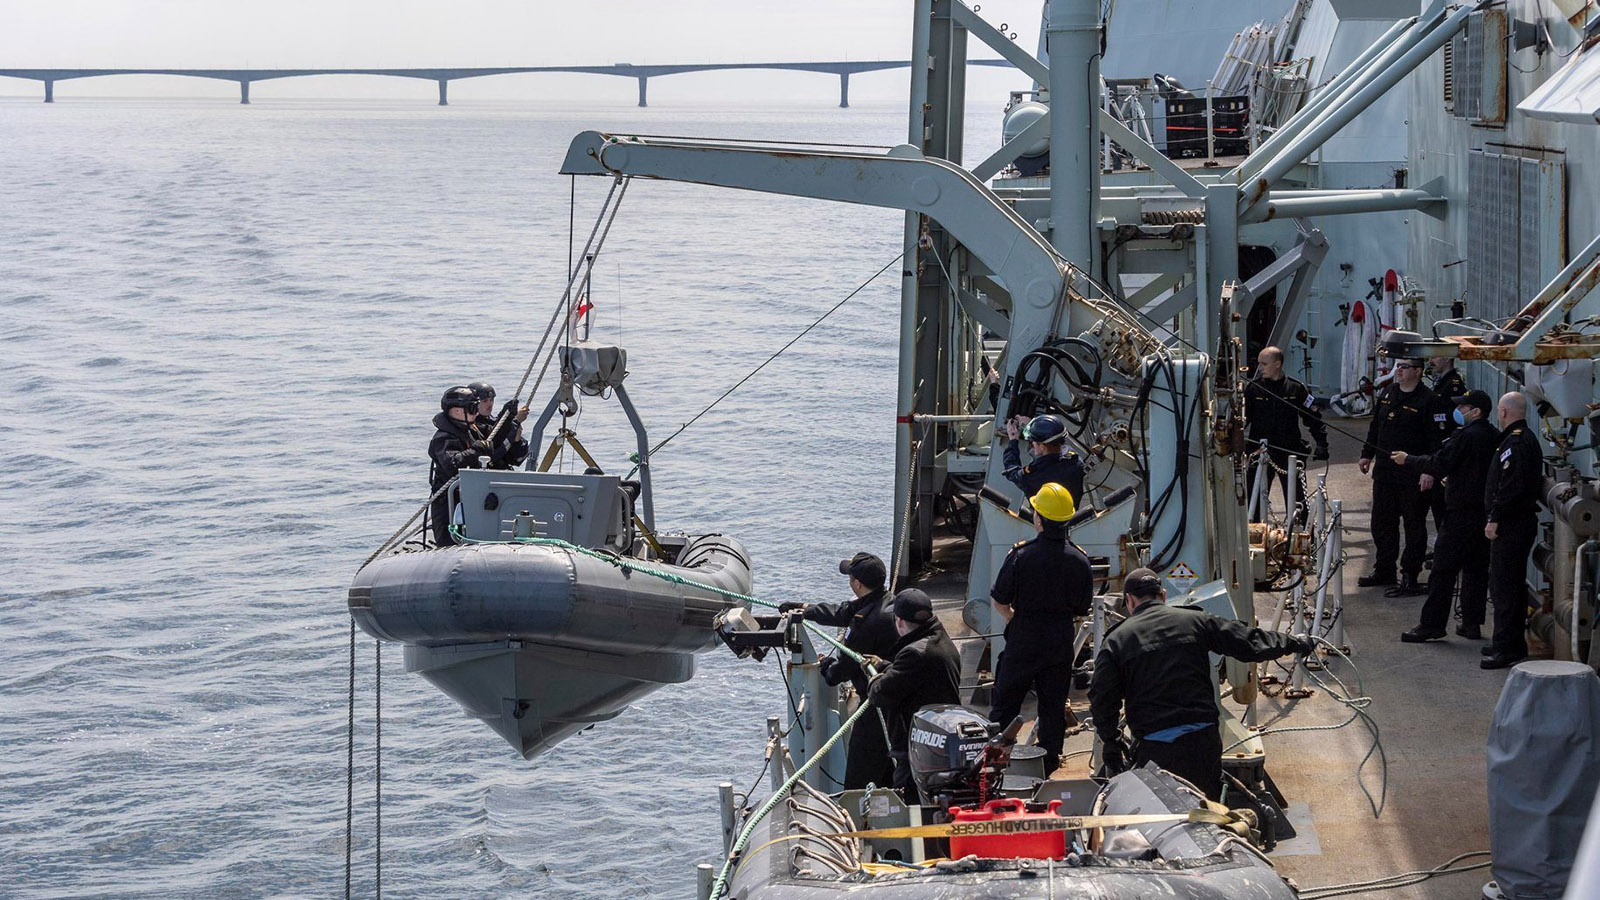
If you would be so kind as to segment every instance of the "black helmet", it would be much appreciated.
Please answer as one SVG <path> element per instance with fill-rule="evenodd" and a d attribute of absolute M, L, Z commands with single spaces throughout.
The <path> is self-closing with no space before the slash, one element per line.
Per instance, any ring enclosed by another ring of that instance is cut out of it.
<path fill-rule="evenodd" d="M 1062 441 L 1065 435 L 1066 427 L 1064 420 L 1058 415 L 1040 415 L 1029 421 L 1024 430 L 1024 436 L 1027 440 L 1048 444 Z"/>
<path fill-rule="evenodd" d="M 441 400 L 441 409 L 447 411 L 453 408 L 460 408 L 474 411 L 478 405 L 478 395 L 472 388 L 463 386 L 454 386 L 446 391 Z"/>
<path fill-rule="evenodd" d="M 472 391 L 479 400 L 488 399 L 493 399 L 496 395 L 494 388 L 490 384 L 485 381 L 476 381 L 466 386 Z"/>

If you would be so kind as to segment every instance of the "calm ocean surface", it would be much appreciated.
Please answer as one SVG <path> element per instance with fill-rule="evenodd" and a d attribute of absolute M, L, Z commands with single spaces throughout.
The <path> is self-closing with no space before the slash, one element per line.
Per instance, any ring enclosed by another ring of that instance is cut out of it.
<path fill-rule="evenodd" d="M 556 173 L 569 139 L 583 129 L 895 145 L 904 139 L 903 108 L 609 108 L 370 101 L 73 101 L 0 103 L 0 411 L 0 541 L 0 898 L 332 896 L 343 891 L 348 582 L 359 562 L 426 498 L 428 421 L 445 386 L 486 377 L 509 396 L 565 282 L 570 181 Z M 530 764 L 402 665 L 398 647 L 383 651 L 383 891 L 392 897 L 692 897 L 694 866 L 719 850 L 716 783 L 749 784 L 760 768 L 764 717 L 785 707 L 775 667 L 708 653 L 694 682 L 665 689 Z M 893 269 L 656 457 L 657 518 L 668 529 L 727 531 L 753 551 L 758 593 L 775 598 L 842 599 L 835 560 L 861 548 L 889 556 L 898 285 Z M 896 212 L 641 180 L 632 185 L 595 276 L 597 336 L 630 349 L 630 390 L 655 437 L 662 438 L 898 253 L 904 216 Z M 373 643 L 360 636 L 355 889 L 373 891 Z M 576 427 L 604 464 L 623 466 L 631 445 L 616 406 L 590 399 Z M 607 186 L 592 177 L 576 184 L 580 246 Z M 974 106 L 971 160 L 992 150 L 998 110 Z"/>

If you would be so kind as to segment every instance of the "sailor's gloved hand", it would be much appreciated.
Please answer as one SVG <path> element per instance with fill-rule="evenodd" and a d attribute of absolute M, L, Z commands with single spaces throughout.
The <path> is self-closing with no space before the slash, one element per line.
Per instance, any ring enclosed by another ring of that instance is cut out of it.
<path fill-rule="evenodd" d="M 1316 641 L 1304 633 L 1292 636 L 1290 640 L 1291 645 L 1296 655 L 1309 655 L 1315 652 L 1316 648 Z"/>
<path fill-rule="evenodd" d="M 481 440 L 476 440 L 470 445 L 470 449 L 477 455 L 489 455 L 492 451 L 492 447 L 487 441 Z"/>
<path fill-rule="evenodd" d="M 807 609 L 807 604 L 800 601 L 785 601 L 779 604 L 778 609 L 778 613 L 803 612 Z"/>
<path fill-rule="evenodd" d="M 1312 459 L 1316 461 L 1324 461 L 1330 458 L 1328 445 L 1325 443 L 1317 443 L 1312 454 Z"/>
<path fill-rule="evenodd" d="M 1102 747 L 1102 766 L 1104 773 L 1108 776 L 1119 774 L 1128 768 L 1120 744 L 1114 743 L 1105 743 Z"/>
<path fill-rule="evenodd" d="M 888 668 L 889 663 L 881 657 L 870 654 L 863 654 L 863 661 L 869 666 L 880 673 Z"/>

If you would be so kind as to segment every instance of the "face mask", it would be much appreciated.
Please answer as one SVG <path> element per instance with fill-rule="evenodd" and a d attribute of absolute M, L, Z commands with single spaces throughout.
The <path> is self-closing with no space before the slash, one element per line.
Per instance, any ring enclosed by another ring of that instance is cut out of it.
<path fill-rule="evenodd" d="M 1452 411 L 1452 418 L 1456 425 L 1463 426 L 1466 424 L 1462 411 L 1458 408 Z"/>

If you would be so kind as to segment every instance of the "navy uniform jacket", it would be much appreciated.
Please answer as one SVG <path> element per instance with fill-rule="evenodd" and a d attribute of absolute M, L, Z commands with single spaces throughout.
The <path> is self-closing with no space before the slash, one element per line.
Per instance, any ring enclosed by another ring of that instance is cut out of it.
<path fill-rule="evenodd" d="M 1444 479 L 1444 498 L 1447 510 L 1483 515 L 1487 474 L 1499 439 L 1499 432 L 1484 419 L 1480 418 L 1448 436 L 1433 455 L 1407 456 L 1407 467 Z"/>
<path fill-rule="evenodd" d="M 479 417 L 475 424 L 477 431 L 486 439 L 494 430 L 496 422 L 501 418 L 506 418 L 506 423 L 500 430 L 494 442 L 489 469 L 512 469 L 521 464 L 527 459 L 530 448 L 521 431 L 521 424 L 515 420 L 515 401 L 508 401 L 497 417 Z"/>
<path fill-rule="evenodd" d="M 432 419 L 437 431 L 429 444 L 430 468 L 430 487 L 435 490 L 455 476 L 463 468 L 480 468 L 479 457 L 471 448 L 472 443 L 481 438 L 468 423 L 450 418 L 448 413 L 441 411 Z"/>
<path fill-rule="evenodd" d="M 1485 486 L 1484 503 L 1489 523 L 1512 523 L 1535 518 L 1539 496 L 1543 490 L 1542 448 L 1525 420 L 1517 420 L 1504 430 L 1489 468 Z"/>
<path fill-rule="evenodd" d="M 1064 528 L 1047 526 L 1038 536 L 1014 546 L 1003 563 L 991 590 L 991 597 L 997 602 L 1011 607 L 1014 615 L 1005 629 L 1007 652 L 1067 654 L 1074 634 L 1074 617 L 1090 613 L 1093 594 L 1093 580 L 1089 560 L 1081 550 L 1067 541 Z"/>
<path fill-rule="evenodd" d="M 1301 382 L 1286 376 L 1279 380 L 1271 381 L 1258 377 L 1246 383 L 1245 391 L 1248 438 L 1252 448 L 1264 439 L 1271 447 L 1281 451 L 1304 453 L 1308 449 L 1301 435 L 1300 425 L 1303 420 L 1317 446 L 1326 446 L 1328 441 L 1327 430 L 1313 396 Z"/>
<path fill-rule="evenodd" d="M 1451 415 L 1455 406 L 1453 398 L 1464 396 L 1468 389 L 1463 377 L 1458 370 L 1452 369 L 1435 381 L 1432 390 L 1436 397 L 1437 407 L 1435 418 L 1441 429 L 1441 433 L 1447 436 L 1460 427 L 1455 422 Z"/>
<path fill-rule="evenodd" d="M 1089 695 L 1092 719 L 1102 740 L 1111 745 L 1118 737 L 1119 709 L 1126 700 L 1126 721 L 1135 739 L 1176 726 L 1217 721 L 1218 679 L 1208 656 L 1212 652 L 1249 662 L 1270 660 L 1301 650 L 1291 635 L 1248 626 L 1241 621 L 1214 616 L 1197 609 L 1149 601 L 1108 631 L 1096 660 Z"/>
<path fill-rule="evenodd" d="M 1391 383 L 1380 392 L 1362 452 L 1362 459 L 1375 459 L 1373 478 L 1375 482 L 1416 485 L 1416 475 L 1392 462 L 1389 453 L 1402 450 L 1408 454 L 1431 454 L 1437 446 L 1441 430 L 1434 417 L 1437 412 L 1432 391 L 1420 384 L 1408 394 Z"/>
<path fill-rule="evenodd" d="M 859 654 L 891 658 L 900 637 L 894 624 L 893 599 L 884 589 L 878 590 L 844 603 L 816 603 L 807 605 L 803 618 L 820 624 L 846 628 L 840 642 Z M 865 674 L 854 660 L 841 656 L 823 672 L 828 685 L 836 685 L 847 679 L 852 680 L 864 696 L 866 688 Z"/>
<path fill-rule="evenodd" d="M 1002 474 L 1021 489 L 1026 497 L 1031 498 L 1047 483 L 1057 483 L 1067 488 L 1076 502 L 1082 503 L 1085 468 L 1074 451 L 1065 448 L 1060 455 L 1049 455 L 1035 459 L 1027 465 L 1021 464 L 1021 453 L 1018 441 L 1009 441 L 1003 452 L 1004 469 Z"/>
<path fill-rule="evenodd" d="M 871 682 L 868 697 L 882 711 L 891 753 L 904 759 L 911 720 L 917 710 L 929 704 L 959 704 L 960 656 L 937 617 L 899 640 L 887 667 Z"/>

